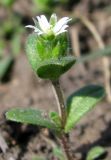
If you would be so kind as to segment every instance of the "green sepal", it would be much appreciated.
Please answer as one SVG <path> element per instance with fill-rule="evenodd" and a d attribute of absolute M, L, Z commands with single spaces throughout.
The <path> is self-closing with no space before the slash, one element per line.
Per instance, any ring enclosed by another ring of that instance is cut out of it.
<path fill-rule="evenodd" d="M 55 26 L 57 22 L 57 18 L 56 14 L 52 14 L 50 18 L 50 19 L 49 23 L 54 27 Z"/>
<path fill-rule="evenodd" d="M 65 127 L 65 132 L 67 133 L 73 128 L 74 128 L 78 121 L 88 112 L 93 108 L 94 108 L 97 103 L 105 96 L 105 92 L 103 87 L 102 86 L 94 85 L 90 85 L 86 86 L 73 93 L 72 95 L 68 97 L 67 104 L 67 119 Z"/>
<path fill-rule="evenodd" d="M 40 110 L 36 109 L 28 108 L 23 109 L 17 108 L 13 108 L 15 109 L 11 109 L 7 112 L 6 113 L 6 119 L 9 120 L 22 123 L 28 124 L 37 125 L 41 126 L 46 127 L 53 130 L 58 131 L 59 129 L 52 120 L 51 121 L 47 114 L 46 113 Z"/>
<path fill-rule="evenodd" d="M 36 72 L 37 71 L 37 67 L 39 64 L 41 60 L 38 53 L 37 48 L 36 44 L 37 46 L 37 36 L 34 34 L 33 34 L 29 35 L 29 36 L 26 43 L 26 51 L 28 59 L 31 65 L 33 70 Z"/>
<path fill-rule="evenodd" d="M 29 61 L 33 69 L 39 77 L 45 79 L 49 79 L 53 80 L 57 79 L 64 73 L 72 67 L 72 66 L 75 62 L 76 61 L 74 57 L 66 55 L 67 47 L 67 40 L 65 40 L 65 38 L 67 39 L 65 35 L 59 36 L 51 40 L 47 39 L 49 38 L 40 37 L 34 34 L 31 34 L 28 38 L 26 45 L 26 50 Z"/>

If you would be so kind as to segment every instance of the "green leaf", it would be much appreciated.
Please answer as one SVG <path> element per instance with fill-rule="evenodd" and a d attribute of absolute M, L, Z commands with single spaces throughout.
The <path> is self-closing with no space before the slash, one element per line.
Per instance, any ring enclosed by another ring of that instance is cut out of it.
<path fill-rule="evenodd" d="M 68 70 L 70 69 L 75 62 L 75 61 L 74 57 L 63 57 L 60 59 L 52 59 L 46 60 L 40 63 L 40 66 L 38 66 L 37 71 L 38 76 L 41 78 L 45 79 L 49 79 L 53 80 L 57 79 L 64 73 Z"/>
<path fill-rule="evenodd" d="M 65 127 L 65 131 L 66 133 L 70 131 L 74 126 L 75 128 L 76 123 L 89 111 L 104 97 L 105 93 L 104 88 L 100 86 L 96 85 L 89 85 L 87 86 L 86 86 L 80 89 L 74 93 L 68 98 L 67 103 L 67 111 L 68 115 Z"/>
<path fill-rule="evenodd" d="M 3 58 L 5 59 L 0 60 L 0 79 L 4 79 L 3 78 L 6 74 L 9 68 L 13 61 L 13 58 L 9 56 L 10 57 Z"/>
<path fill-rule="evenodd" d="M 86 160 L 96 160 L 94 159 L 98 158 L 105 153 L 105 149 L 104 148 L 100 146 L 97 146 L 93 148 L 88 152 Z"/>
<path fill-rule="evenodd" d="M 30 35 L 29 36 L 26 43 L 26 51 L 28 58 L 29 61 L 31 65 L 33 70 L 36 72 L 37 70 L 37 66 L 38 66 L 40 62 L 40 58 L 38 54 L 37 53 L 37 46 L 36 48 L 37 42 L 37 35 L 32 34 Z"/>
<path fill-rule="evenodd" d="M 51 121 L 50 120 L 47 116 L 46 118 L 46 113 L 44 113 L 44 112 L 37 109 L 28 108 L 26 109 L 14 108 L 16 109 L 11 109 L 6 113 L 6 117 L 8 120 L 12 120 L 12 121 L 24 123 L 29 124 L 37 125 L 45 127 L 56 130 L 58 129 L 55 124 Z"/>

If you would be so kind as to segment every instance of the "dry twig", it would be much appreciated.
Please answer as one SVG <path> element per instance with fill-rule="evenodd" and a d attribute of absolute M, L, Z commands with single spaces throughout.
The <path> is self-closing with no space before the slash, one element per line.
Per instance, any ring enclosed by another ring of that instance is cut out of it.
<path fill-rule="evenodd" d="M 70 33 L 72 41 L 72 50 L 74 54 L 75 55 L 77 55 L 75 56 L 79 58 L 81 55 L 80 49 L 79 36 L 79 30 L 78 25 L 74 25 L 70 30 Z M 82 73 L 86 74 L 85 73 L 85 69 L 84 64 L 80 64 L 80 66 Z"/>

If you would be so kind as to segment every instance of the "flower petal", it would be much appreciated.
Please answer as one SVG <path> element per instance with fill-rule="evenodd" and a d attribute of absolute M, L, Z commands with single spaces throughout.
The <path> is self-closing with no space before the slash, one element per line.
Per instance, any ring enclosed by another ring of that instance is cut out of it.
<path fill-rule="evenodd" d="M 47 19 L 44 15 L 41 15 L 41 20 L 45 27 L 46 26 L 48 28 L 50 28 L 50 25 Z"/>
<path fill-rule="evenodd" d="M 50 24 L 49 23 L 44 15 L 41 15 L 41 17 L 37 16 L 38 21 L 41 29 L 42 29 L 42 31 L 46 33 L 46 31 L 50 28 Z"/>
<path fill-rule="evenodd" d="M 62 27 L 68 23 L 71 19 L 67 18 L 69 17 L 65 17 L 61 19 L 57 22 L 57 23 L 54 28 L 54 32 L 57 32 L 55 33 L 59 32 Z"/>
<path fill-rule="evenodd" d="M 67 32 L 66 28 L 69 27 L 68 25 L 64 25 L 60 30 L 59 32 L 55 33 L 55 35 L 58 35 L 64 32 Z"/>
<path fill-rule="evenodd" d="M 38 34 L 39 35 L 43 34 L 50 35 L 51 35 L 51 34 L 56 36 L 64 32 L 67 32 L 66 28 L 68 27 L 67 23 L 71 20 L 69 17 L 65 17 L 61 18 L 57 23 L 57 18 L 56 14 L 52 14 L 50 20 L 50 21 L 49 23 L 47 19 L 44 15 L 38 16 L 37 16 L 35 20 L 33 17 L 33 20 L 35 24 L 35 26 L 31 25 L 27 25 L 26 27 L 34 29 L 34 32 Z"/>
<path fill-rule="evenodd" d="M 39 25 L 37 20 L 34 18 L 32 18 L 36 27 L 39 29 Z"/>
<path fill-rule="evenodd" d="M 36 27 L 31 25 L 24 26 L 27 28 L 31 28 L 35 30 L 40 30 Z"/>
<path fill-rule="evenodd" d="M 62 33 L 67 32 L 67 30 L 63 30 L 58 32 L 57 31 L 56 36 Z"/>
<path fill-rule="evenodd" d="M 29 28 L 35 29 L 34 30 L 34 32 L 38 32 L 36 33 L 42 34 L 44 32 L 40 31 L 37 27 L 30 25 L 28 25 L 24 27 Z"/>

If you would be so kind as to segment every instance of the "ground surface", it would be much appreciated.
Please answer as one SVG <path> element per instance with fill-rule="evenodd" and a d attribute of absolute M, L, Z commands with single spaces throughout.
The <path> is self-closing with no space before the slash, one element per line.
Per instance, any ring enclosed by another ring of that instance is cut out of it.
<path fill-rule="evenodd" d="M 9 80 L 0 84 L 0 133 L 6 141 L 8 148 L 6 152 L 0 151 L 0 160 L 33 160 L 31 159 L 37 156 L 42 155 L 52 160 L 56 160 L 53 156 L 52 151 L 54 146 L 59 145 L 57 140 L 51 131 L 33 126 L 22 125 L 6 121 L 4 115 L 6 111 L 10 108 L 15 107 L 26 107 L 31 106 L 31 107 L 43 109 L 47 111 L 52 110 L 57 110 L 57 106 L 50 81 L 46 81 L 41 80 L 33 73 L 24 52 L 16 58 L 11 71 L 9 75 Z M 104 146 L 107 152 L 105 156 L 100 159 L 111 160 L 111 105 L 105 99 L 84 118 L 80 122 L 76 127 L 71 133 L 69 138 L 73 152 L 77 155 L 78 159 L 85 160 L 86 154 L 91 147 L 99 145 Z M 104 79 L 102 69 L 102 63 L 101 59 L 88 62 L 86 65 L 81 64 L 77 64 L 69 71 L 61 77 L 61 85 L 63 89 L 64 93 L 64 97 L 66 98 L 74 91 L 87 84 L 99 84 L 104 85 Z M 102 24 L 105 27 L 100 27 L 100 23 L 96 20 L 100 19 L 105 19 L 107 16 L 103 14 L 102 7 L 110 5 L 110 0 L 104 1 L 95 1 L 81 1 L 80 5 L 75 5 L 74 9 L 81 10 L 86 16 L 89 11 L 93 14 L 92 18 L 97 26 L 106 43 L 110 44 L 111 40 L 109 35 L 111 31 L 108 27 L 105 31 L 106 26 Z M 80 39 L 81 51 L 84 53 L 94 49 L 98 47 L 91 37 L 90 33 L 86 32 L 86 28 L 80 26 Z M 24 8 L 21 8 L 21 14 L 22 10 L 26 13 Z M 20 10 L 19 4 L 17 9 Z M 101 24 L 103 21 L 101 20 Z"/>

